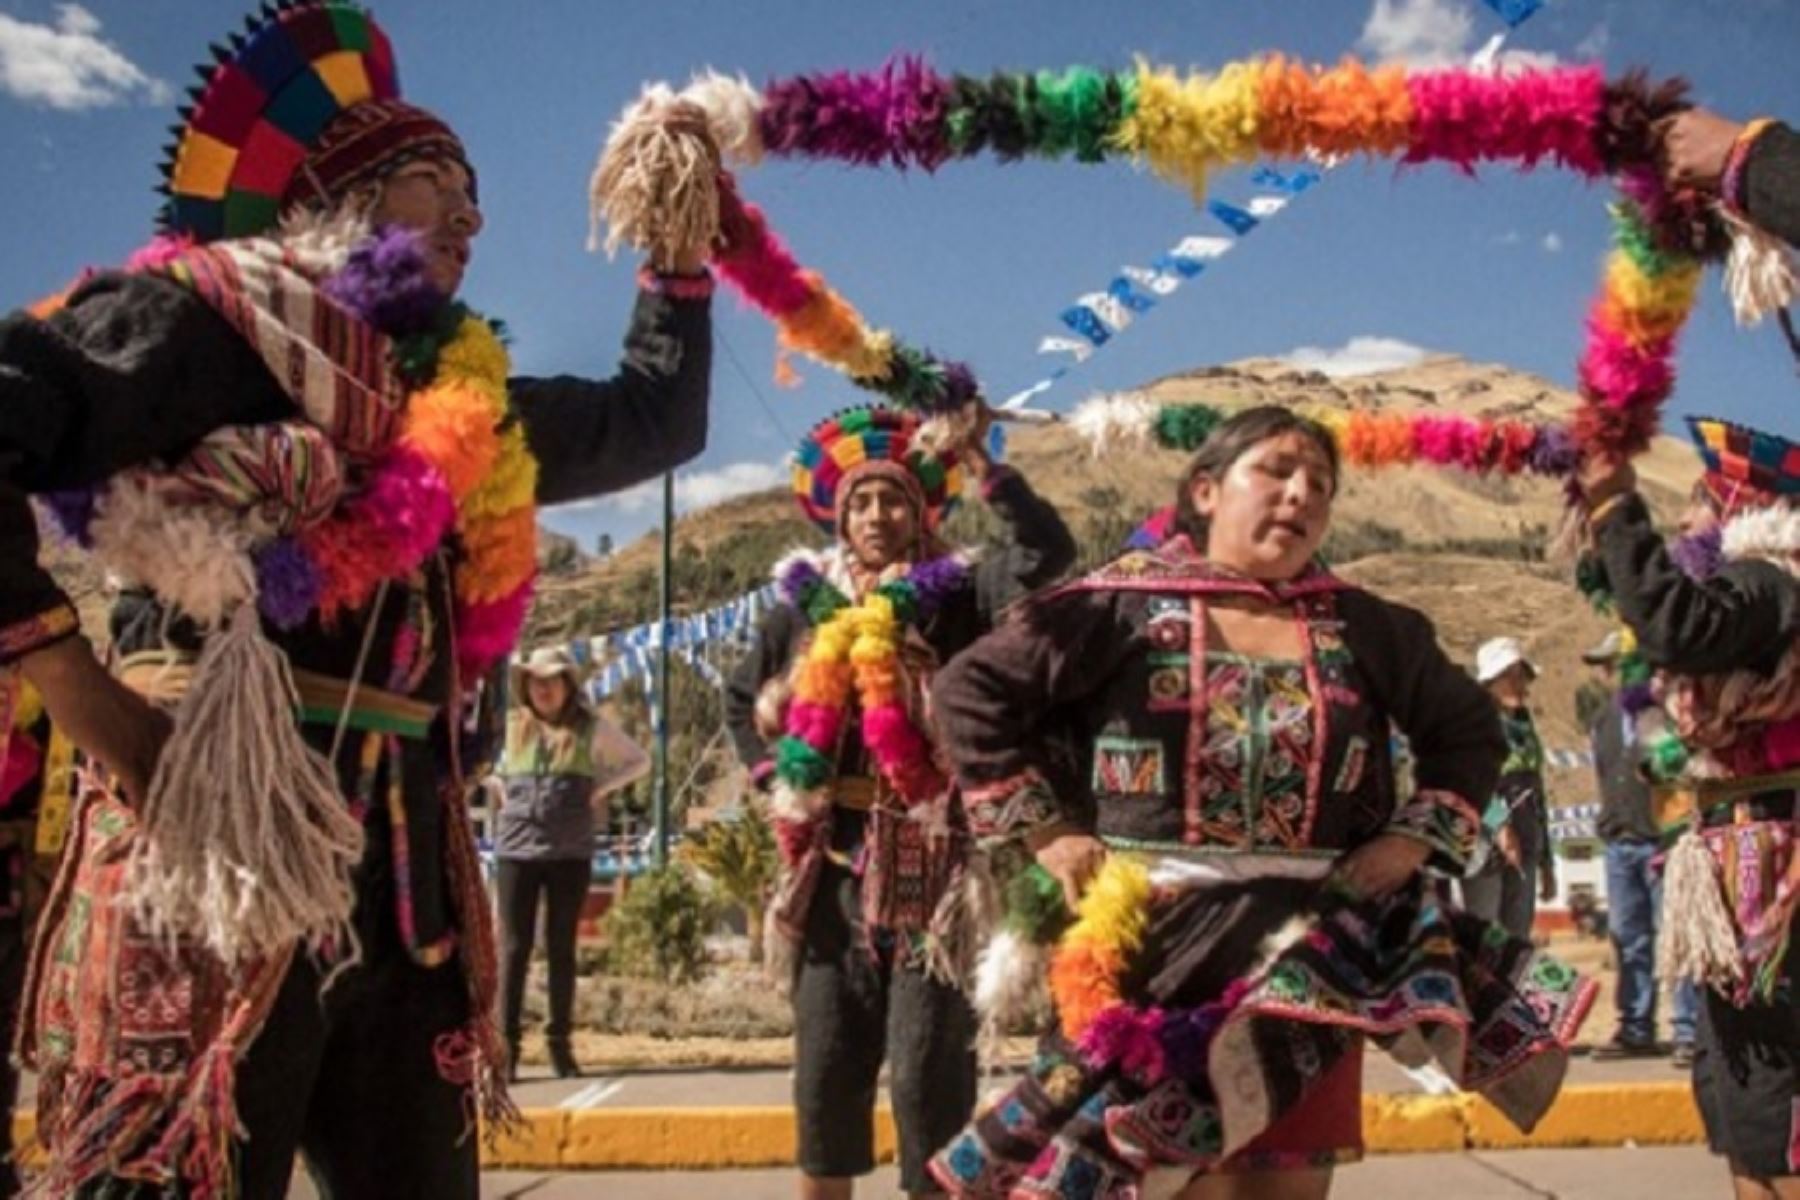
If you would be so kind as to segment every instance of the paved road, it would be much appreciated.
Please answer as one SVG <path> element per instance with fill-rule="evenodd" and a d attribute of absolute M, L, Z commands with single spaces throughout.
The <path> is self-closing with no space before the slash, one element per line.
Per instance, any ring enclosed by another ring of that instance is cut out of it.
<path fill-rule="evenodd" d="M 1340 1171 L 1332 1200 L 1389 1200 L 1434 1195 L 1462 1200 L 1640 1200 L 1647 1195 L 1669 1200 L 1729 1200 L 1729 1186 L 1723 1167 L 1699 1147 L 1527 1151 L 1454 1155 L 1381 1156 Z M 559 1174 L 493 1173 L 483 1177 L 482 1200 L 570 1200 L 590 1197 L 611 1200 L 685 1200 L 690 1197 L 731 1197 L 735 1200 L 790 1200 L 795 1190 L 792 1174 L 784 1171 L 732 1171 L 728 1172 Z M 896 1174 L 888 1167 L 859 1189 L 865 1200 L 884 1200 L 897 1194 Z M 314 1193 L 301 1184 L 290 1195 L 290 1200 L 313 1200 Z"/>

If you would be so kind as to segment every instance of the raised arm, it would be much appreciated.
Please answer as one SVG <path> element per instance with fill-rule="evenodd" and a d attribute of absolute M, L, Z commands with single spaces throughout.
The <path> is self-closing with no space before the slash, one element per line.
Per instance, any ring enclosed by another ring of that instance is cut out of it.
<path fill-rule="evenodd" d="M 591 380 L 568 376 L 511 379 L 511 398 L 525 425 L 528 442 L 540 465 L 538 500 L 551 505 L 625 489 L 694 459 L 706 446 L 712 347 L 710 315 L 711 279 L 705 276 L 646 274 L 626 338 L 619 373 L 607 380 Z"/>
<path fill-rule="evenodd" d="M 987 467 L 981 481 L 982 497 L 1007 526 L 1010 544 L 986 557 L 975 573 L 978 604 L 985 619 L 991 623 L 1002 609 L 1021 597 L 1058 579 L 1074 564 L 1077 551 L 1074 539 L 1056 507 L 1036 493 L 1021 473 L 1007 465 L 997 464 Z"/>
<path fill-rule="evenodd" d="M 1800 591 L 1779 567 L 1759 562 L 1734 563 L 1704 583 L 1690 578 L 1671 560 L 1640 496 L 1626 495 L 1601 514 L 1593 526 L 1596 545 L 1620 613 L 1635 634 L 1642 652 L 1651 665 L 1683 673 L 1709 673 L 1740 668 L 1765 669 L 1778 660 L 1800 628 Z"/>

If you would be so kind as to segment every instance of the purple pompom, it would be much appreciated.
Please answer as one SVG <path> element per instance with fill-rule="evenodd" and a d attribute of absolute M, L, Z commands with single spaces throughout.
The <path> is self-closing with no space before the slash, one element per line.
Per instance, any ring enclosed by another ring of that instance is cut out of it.
<path fill-rule="evenodd" d="M 1623 687 L 1618 694 L 1618 702 L 1620 709 L 1625 715 L 1634 717 L 1658 704 L 1651 683 L 1641 682 Z"/>
<path fill-rule="evenodd" d="M 980 386 L 974 374 L 967 364 L 959 361 L 944 362 L 945 378 L 945 408 L 950 411 L 959 410 L 976 399 L 980 392 Z"/>
<path fill-rule="evenodd" d="M 777 581 L 777 586 L 787 603 L 796 607 L 801 607 L 812 588 L 824 581 L 814 561 L 808 558 L 796 557 L 781 569 Z"/>
<path fill-rule="evenodd" d="M 1670 542 L 1668 548 L 1671 558 L 1677 567 L 1690 578 L 1697 581 L 1705 581 L 1713 577 L 1723 565 L 1722 528 L 1716 526 L 1706 532 L 1678 537 Z"/>
<path fill-rule="evenodd" d="M 917 565 L 908 573 L 908 581 L 912 584 L 918 599 L 919 619 L 922 622 L 938 611 L 949 598 L 967 585 L 969 575 L 967 566 L 954 556 L 944 556 Z"/>
<path fill-rule="evenodd" d="M 294 538 L 280 538 L 257 551 L 254 556 L 258 588 L 258 607 L 263 616 L 278 629 L 291 630 L 302 625 L 317 605 L 323 581 L 318 569 Z"/>
<path fill-rule="evenodd" d="M 352 250 L 343 268 L 323 282 L 322 290 L 339 304 L 392 338 L 403 337 L 428 330 L 448 299 L 429 277 L 422 233 L 390 224 Z"/>
<path fill-rule="evenodd" d="M 1547 426 L 1541 430 L 1529 453 L 1528 464 L 1531 471 L 1540 475 L 1558 477 L 1571 475 L 1580 462 L 1580 451 L 1570 430 L 1562 426 Z"/>
<path fill-rule="evenodd" d="M 92 487 L 47 493 L 39 499 L 63 535 L 83 548 L 91 548 L 90 528 L 97 508 L 97 491 Z"/>

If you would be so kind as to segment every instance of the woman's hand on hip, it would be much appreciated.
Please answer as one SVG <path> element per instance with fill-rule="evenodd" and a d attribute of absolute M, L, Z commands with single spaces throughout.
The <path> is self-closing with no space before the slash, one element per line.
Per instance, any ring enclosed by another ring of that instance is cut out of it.
<path fill-rule="evenodd" d="M 1088 884 L 1103 866 L 1107 856 L 1107 849 L 1101 840 L 1071 825 L 1059 822 L 1045 827 L 1027 836 L 1026 843 L 1039 865 L 1062 885 L 1066 902 L 1071 911 L 1075 909 Z"/>
<path fill-rule="evenodd" d="M 1422 869 L 1429 854 L 1429 846 L 1413 838 L 1397 834 L 1382 834 L 1346 854 L 1340 861 L 1333 877 L 1356 896 L 1366 899 L 1382 899 L 1405 885 Z"/>
<path fill-rule="evenodd" d="M 145 800 L 163 746 L 173 729 L 170 717 L 110 675 L 95 657 L 86 639 L 72 636 L 25 657 L 21 664 L 25 675 L 40 692 L 51 719 L 80 751 L 102 764 L 115 777 L 127 800 L 136 806 Z"/>

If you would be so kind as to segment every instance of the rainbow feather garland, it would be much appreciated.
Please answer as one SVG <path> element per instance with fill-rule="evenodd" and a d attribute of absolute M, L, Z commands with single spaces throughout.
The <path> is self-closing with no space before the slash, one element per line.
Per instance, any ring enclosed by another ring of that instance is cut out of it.
<path fill-rule="evenodd" d="M 667 106 L 682 98 L 703 106 L 730 161 L 747 164 L 770 158 L 833 160 L 857 166 L 925 169 L 990 154 L 1002 163 L 1035 158 L 1091 163 L 1124 158 L 1202 198 L 1213 173 L 1266 157 L 1367 155 L 1413 164 L 1549 166 L 1591 178 L 1614 176 L 1622 195 L 1614 210 L 1615 247 L 1589 314 L 1579 373 L 1583 404 L 1570 429 L 1524 457 L 1540 464 L 1563 463 L 1574 449 L 1633 455 L 1647 446 L 1673 384 L 1675 339 L 1693 306 L 1703 263 L 1724 260 L 1734 238 L 1706 196 L 1667 190 L 1657 167 L 1657 122 L 1687 106 L 1683 81 L 1652 83 L 1639 72 L 1608 81 L 1596 65 L 1566 66 L 1499 73 L 1464 68 L 1417 71 L 1348 60 L 1325 68 L 1274 55 L 1186 74 L 1140 61 L 1133 69 L 1004 72 L 985 77 L 939 74 L 917 57 L 898 57 L 876 71 L 816 73 L 774 80 L 759 92 L 743 80 L 708 74 L 682 93 L 658 84 L 616 126 L 607 154 L 624 153 L 636 122 L 663 120 Z M 778 325 L 782 346 L 826 362 L 900 406 L 937 414 L 952 411 L 980 394 L 972 373 L 871 327 L 819 274 L 805 271 L 720 173 L 721 274 Z M 1519 461 L 1517 440 L 1490 447 L 1448 427 L 1412 441 L 1414 461 Z M 1788 280 L 1739 316 L 1751 324 L 1762 310 L 1792 302 L 1792 272 L 1764 271 L 1758 277 Z M 639 216 L 613 232 L 639 245 L 654 245 L 650 230 L 682 223 Z M 1755 273 L 1755 256 L 1786 255 L 1784 247 L 1739 245 L 1730 270 L 1740 276 Z M 1385 440 L 1368 448 L 1378 460 L 1405 449 Z M 596 211 L 622 219 L 621 211 L 597 191 Z"/>

